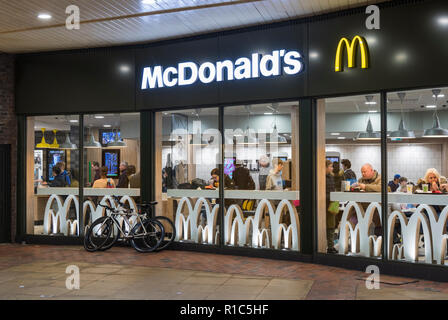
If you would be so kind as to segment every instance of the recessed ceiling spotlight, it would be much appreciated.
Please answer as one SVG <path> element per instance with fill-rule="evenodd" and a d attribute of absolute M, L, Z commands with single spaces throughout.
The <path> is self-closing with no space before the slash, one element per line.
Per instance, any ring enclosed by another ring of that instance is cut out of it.
<path fill-rule="evenodd" d="M 51 19 L 53 17 L 49 14 L 45 13 L 41 13 L 36 16 L 40 19 L 45 20 Z"/>
<path fill-rule="evenodd" d="M 448 17 L 439 17 L 438 19 L 438 23 L 442 25 L 447 26 L 448 24 Z"/>
<path fill-rule="evenodd" d="M 127 73 L 131 70 L 129 66 L 127 65 L 121 65 L 119 68 L 122 73 Z"/>

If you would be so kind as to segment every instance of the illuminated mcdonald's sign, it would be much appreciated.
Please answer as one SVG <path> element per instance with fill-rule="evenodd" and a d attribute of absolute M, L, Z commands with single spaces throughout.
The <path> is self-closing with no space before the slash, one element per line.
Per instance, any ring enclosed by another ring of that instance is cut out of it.
<path fill-rule="evenodd" d="M 348 39 L 344 37 L 339 42 L 336 53 L 335 64 L 335 71 L 339 72 L 343 71 L 343 49 L 345 45 L 348 58 L 348 67 L 351 68 L 355 67 L 356 61 L 356 53 L 359 45 L 361 53 L 361 68 L 365 69 L 369 67 L 369 58 L 368 45 L 366 41 L 363 37 L 359 36 L 355 36 L 350 43 Z"/>

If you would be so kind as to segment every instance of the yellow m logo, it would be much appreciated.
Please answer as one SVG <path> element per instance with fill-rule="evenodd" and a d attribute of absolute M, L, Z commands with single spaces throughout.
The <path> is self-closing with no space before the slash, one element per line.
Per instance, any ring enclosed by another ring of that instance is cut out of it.
<path fill-rule="evenodd" d="M 363 69 L 368 68 L 369 64 L 368 57 L 369 56 L 367 43 L 365 39 L 359 36 L 355 36 L 351 42 L 345 37 L 340 40 L 337 48 L 335 62 L 335 71 L 339 72 L 343 71 L 343 48 L 345 44 L 348 60 L 348 67 L 351 68 L 355 67 L 356 59 L 357 45 L 359 45 L 361 52 L 361 66 Z"/>

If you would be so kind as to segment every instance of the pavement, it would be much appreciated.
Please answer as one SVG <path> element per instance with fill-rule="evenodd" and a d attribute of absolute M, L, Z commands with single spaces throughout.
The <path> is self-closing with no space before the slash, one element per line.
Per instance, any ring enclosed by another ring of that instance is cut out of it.
<path fill-rule="evenodd" d="M 156 253 L 142 254 L 129 247 L 115 247 L 105 252 L 88 253 L 82 246 L 67 246 L 0 244 L 0 300 L 101 300 L 105 299 L 134 300 L 328 300 L 406 300 L 414 299 L 441 300 L 448 300 L 448 283 L 421 280 L 381 275 L 380 289 L 367 289 L 365 280 L 368 275 L 362 272 L 306 263 L 183 251 L 166 250 Z M 72 270 L 79 270 L 79 289 L 76 288 L 77 273 Z"/>

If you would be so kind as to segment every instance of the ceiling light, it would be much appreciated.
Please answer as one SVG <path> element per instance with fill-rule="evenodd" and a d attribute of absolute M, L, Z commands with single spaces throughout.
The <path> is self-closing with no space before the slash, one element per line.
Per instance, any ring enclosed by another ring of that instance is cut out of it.
<path fill-rule="evenodd" d="M 121 139 L 117 128 L 115 131 L 115 140 L 107 144 L 107 147 L 127 147 L 127 144 Z"/>
<path fill-rule="evenodd" d="M 103 126 L 103 127 L 108 128 L 112 127 L 111 126 L 111 125 L 106 124 L 104 125 Z"/>
<path fill-rule="evenodd" d="M 120 68 L 119 68 L 122 73 L 127 73 L 131 70 L 129 66 L 127 65 L 121 65 Z"/>
<path fill-rule="evenodd" d="M 69 135 L 69 133 L 66 133 L 66 141 L 60 145 L 60 149 L 68 149 L 70 150 L 77 149 L 77 145 L 72 143 L 71 143 Z"/>
<path fill-rule="evenodd" d="M 436 107 L 436 105 L 427 105 L 426 108 L 431 109 L 437 108 Z"/>
<path fill-rule="evenodd" d="M 374 101 L 368 101 L 364 103 L 367 105 L 375 105 L 378 103 Z"/>
<path fill-rule="evenodd" d="M 438 19 L 438 23 L 442 25 L 447 26 L 448 24 L 448 17 L 441 17 L 439 18 Z"/>
<path fill-rule="evenodd" d="M 438 98 L 442 98 L 446 96 L 443 94 L 438 94 L 437 98 L 438 96 Z M 433 95 L 433 98 L 435 98 L 435 95 Z"/>
<path fill-rule="evenodd" d="M 441 89 L 433 89 L 432 91 L 433 95 L 435 98 L 435 110 L 433 116 L 433 127 L 429 129 L 425 129 L 424 132 L 423 137 L 426 138 L 431 138 L 448 137 L 448 130 L 441 128 L 440 123 L 440 121 L 438 117 L 437 110 L 436 105 L 437 107 L 437 98 L 440 93 Z"/>
<path fill-rule="evenodd" d="M 340 135 L 340 133 L 336 133 L 338 132 L 334 133 L 331 133 L 331 135 L 336 136 Z"/>
<path fill-rule="evenodd" d="M 377 111 L 375 110 L 370 110 L 367 112 L 372 113 L 377 113 Z"/>
<path fill-rule="evenodd" d="M 342 137 L 338 137 L 336 138 L 342 140 L 343 139 L 347 139 L 345 137 L 341 136 Z"/>
<path fill-rule="evenodd" d="M 38 18 L 43 20 L 47 20 L 52 18 L 53 17 L 49 14 L 45 13 L 42 13 L 38 15 Z"/>
<path fill-rule="evenodd" d="M 78 120 L 74 119 L 68 121 L 71 123 L 78 123 Z"/>
<path fill-rule="evenodd" d="M 45 138 L 45 128 L 41 128 L 42 134 L 43 135 L 40 143 L 36 145 L 36 148 L 50 148 L 50 144 L 46 143 Z"/>
<path fill-rule="evenodd" d="M 373 129 L 370 118 L 369 118 L 366 130 L 367 131 L 358 133 L 357 139 L 360 140 L 379 140 L 380 138 L 380 133 L 376 132 L 373 132 Z"/>
<path fill-rule="evenodd" d="M 263 114 L 268 115 L 272 115 L 274 113 L 270 112 L 266 112 Z"/>
<path fill-rule="evenodd" d="M 393 141 L 397 141 L 403 139 L 414 139 L 415 135 L 413 131 L 408 131 L 405 127 L 403 116 L 403 109 L 402 107 L 404 98 L 405 98 L 406 93 L 404 92 L 400 92 L 396 94 L 401 102 L 401 119 L 398 128 L 398 130 L 391 132 L 389 136 Z"/>
<path fill-rule="evenodd" d="M 101 115 L 96 115 L 95 118 L 98 119 L 102 119 L 105 117 Z"/>
<path fill-rule="evenodd" d="M 319 57 L 319 54 L 316 52 L 310 52 L 309 57 L 315 59 Z"/>

